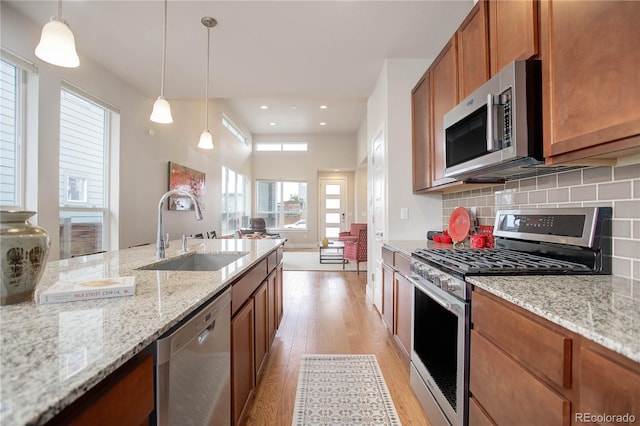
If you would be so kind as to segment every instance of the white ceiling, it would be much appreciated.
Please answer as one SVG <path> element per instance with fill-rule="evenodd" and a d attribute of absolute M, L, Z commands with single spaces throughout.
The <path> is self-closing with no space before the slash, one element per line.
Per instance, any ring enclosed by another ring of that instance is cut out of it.
<path fill-rule="evenodd" d="M 219 24 L 211 30 L 211 67 L 209 97 L 226 98 L 230 107 L 254 133 L 333 133 L 356 132 L 364 117 L 367 98 L 371 93 L 386 58 L 434 58 L 472 7 L 473 0 L 424 1 L 210 1 L 172 0 L 168 2 L 168 11 L 165 95 L 168 99 L 204 98 L 207 29 L 199 22 L 202 16 L 213 16 Z M 160 94 L 162 46 L 163 2 L 156 0 L 134 1 L 110 0 L 101 1 L 78 0 L 63 2 L 63 15 L 73 30 L 80 59 L 90 57 L 137 88 L 152 100 Z M 3 6 L 10 5 L 40 26 L 57 13 L 57 1 L 2 0 Z M 270 109 L 260 110 L 260 105 L 268 105 Z M 320 110 L 319 105 L 327 105 L 328 109 Z"/>

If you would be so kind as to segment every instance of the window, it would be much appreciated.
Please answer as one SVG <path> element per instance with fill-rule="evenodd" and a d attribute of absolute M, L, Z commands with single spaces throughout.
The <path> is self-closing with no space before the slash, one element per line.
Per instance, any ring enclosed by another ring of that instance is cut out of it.
<path fill-rule="evenodd" d="M 82 95 L 69 88 L 63 88 L 61 92 L 60 111 L 59 203 L 60 207 L 60 259 L 64 259 L 76 254 L 88 253 L 107 249 L 107 231 L 109 215 L 108 190 L 109 151 L 110 147 L 111 125 L 117 113 L 93 100 L 89 95 Z"/>
<path fill-rule="evenodd" d="M 224 127 L 225 127 L 239 140 L 246 145 L 249 146 L 249 142 L 245 135 L 226 117 L 223 115 L 222 119 L 222 123 Z"/>
<path fill-rule="evenodd" d="M 3 59 L 0 62 L 0 204 L 3 209 L 22 209 L 24 196 L 22 191 L 23 183 L 22 173 L 23 167 L 23 147 L 21 142 L 23 131 L 25 94 L 23 88 L 23 83 L 25 76 L 25 71 L 20 67 Z"/>
<path fill-rule="evenodd" d="M 271 152 L 276 152 L 285 151 L 294 152 L 296 151 L 300 152 L 304 152 L 308 151 L 308 144 L 303 142 L 292 142 L 288 143 L 255 143 L 256 151 Z"/>
<path fill-rule="evenodd" d="M 307 220 L 307 182 L 301 182 L 258 181 L 256 185 L 256 216 L 265 219 L 268 228 L 283 229 L 308 229 Z"/>
<path fill-rule="evenodd" d="M 247 217 L 245 213 L 245 192 L 246 178 L 230 169 L 222 166 L 222 207 L 221 230 L 221 235 L 226 235 L 231 234 L 237 230 L 242 226 L 247 226 Z"/>

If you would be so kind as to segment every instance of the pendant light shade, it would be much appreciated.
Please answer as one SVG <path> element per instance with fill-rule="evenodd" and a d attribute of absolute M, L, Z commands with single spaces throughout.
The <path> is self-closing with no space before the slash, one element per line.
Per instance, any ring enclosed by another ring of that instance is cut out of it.
<path fill-rule="evenodd" d="M 163 35 L 162 69 L 161 74 L 161 92 L 154 104 L 152 112 L 150 116 L 150 120 L 157 123 L 165 124 L 169 124 L 173 122 L 170 106 L 169 102 L 165 99 L 164 94 L 165 67 L 166 53 L 166 38 L 167 16 L 167 0 L 164 0 L 164 12 Z"/>
<path fill-rule="evenodd" d="M 200 137 L 198 145 L 199 148 L 212 150 L 214 148 L 212 136 L 208 129 L 208 97 L 209 75 L 210 49 L 210 29 L 218 24 L 214 18 L 205 16 L 206 17 L 201 18 L 201 22 L 207 29 L 207 62 L 205 80 L 205 128 Z"/>
<path fill-rule="evenodd" d="M 214 148 L 213 143 L 213 139 L 211 134 L 208 130 L 204 130 L 200 136 L 200 139 L 198 144 L 198 148 L 204 149 L 208 149 L 210 150 Z"/>
<path fill-rule="evenodd" d="M 58 0 L 58 16 L 51 17 L 49 22 L 43 26 L 40 41 L 35 50 L 35 53 L 37 57 L 51 64 L 62 67 L 71 68 L 79 67 L 80 62 L 76 50 L 74 36 L 66 21 L 62 18 L 61 5 L 61 0 Z"/>
<path fill-rule="evenodd" d="M 159 96 L 155 102 L 153 108 L 150 118 L 151 121 L 164 124 L 169 124 L 173 122 L 169 103 L 163 96 Z"/>

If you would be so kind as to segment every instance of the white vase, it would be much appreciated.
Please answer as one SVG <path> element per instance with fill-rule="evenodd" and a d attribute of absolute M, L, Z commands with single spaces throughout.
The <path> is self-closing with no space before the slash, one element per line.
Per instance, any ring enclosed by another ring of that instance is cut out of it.
<path fill-rule="evenodd" d="M 0 296 L 0 305 L 6 305 L 31 300 L 35 288 L 43 274 L 50 246 L 50 239 L 48 234 L 43 228 L 32 225 L 27 220 L 37 212 L 29 211 L 0 211 L 0 271 L 1 275 Z"/>

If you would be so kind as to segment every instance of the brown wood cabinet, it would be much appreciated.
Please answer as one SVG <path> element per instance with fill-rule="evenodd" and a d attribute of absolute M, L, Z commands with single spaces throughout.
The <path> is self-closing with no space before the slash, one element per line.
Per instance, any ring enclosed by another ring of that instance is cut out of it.
<path fill-rule="evenodd" d="M 406 277 L 399 273 L 395 273 L 395 298 L 394 333 L 397 341 L 407 357 L 410 357 L 411 349 L 412 323 L 412 308 L 414 288 L 412 283 Z"/>
<path fill-rule="evenodd" d="M 418 82 L 412 91 L 412 146 L 413 172 L 412 176 L 413 182 L 413 193 L 419 193 L 431 187 L 431 163 L 432 156 L 430 146 L 430 132 L 431 128 L 429 100 L 430 100 L 430 71 L 427 71 Z"/>
<path fill-rule="evenodd" d="M 255 387 L 255 366 L 254 309 L 254 303 L 248 302 L 236 313 L 231 322 L 231 375 L 232 379 L 231 383 L 232 397 L 232 424 L 237 425 L 247 409 Z"/>
<path fill-rule="evenodd" d="M 555 164 L 570 161 L 578 161 L 595 156 L 614 159 L 640 153 L 640 27 L 640 1 L 588 2 L 544 1 L 541 5 L 541 57 L 543 62 L 544 136 L 544 153 L 548 164 Z"/>
<path fill-rule="evenodd" d="M 457 35 L 454 35 L 444 48 L 431 66 L 431 87 L 432 123 L 430 136 L 432 153 L 432 186 L 438 186 L 456 181 L 452 178 L 444 177 L 445 171 L 444 131 L 443 116 L 459 102 L 458 87 L 458 56 Z"/>
<path fill-rule="evenodd" d="M 100 426 L 117 425 L 148 425 L 150 416 L 154 409 L 154 376 L 153 357 L 146 352 L 142 352 L 121 367 L 71 405 L 66 408 L 47 424 L 52 425 L 95 425 Z"/>
<path fill-rule="evenodd" d="M 268 281 L 265 281 L 256 291 L 253 296 L 254 310 L 254 355 L 255 359 L 254 366 L 255 385 L 259 384 L 259 380 L 266 358 L 270 342 L 269 336 L 270 330 L 269 324 L 270 314 Z"/>
<path fill-rule="evenodd" d="M 394 328 L 394 271 L 392 266 L 384 263 L 382 265 L 382 319 L 389 330 L 393 332 Z"/>
<path fill-rule="evenodd" d="M 527 424 L 564 425 L 596 422 L 584 416 L 609 415 L 630 415 L 640 419 L 640 365 L 591 341 L 476 287 L 472 296 L 472 327 L 470 344 L 469 425 L 506 424 Z M 600 424 L 613 424 L 606 421 Z"/>
<path fill-rule="evenodd" d="M 410 357 L 411 348 L 412 322 L 413 284 L 406 278 L 410 273 L 410 256 L 406 255 L 387 246 L 382 246 L 383 300 L 383 304 L 382 319 L 393 334 L 396 341 L 407 357 Z"/>
<path fill-rule="evenodd" d="M 480 0 L 473 8 L 467 17 L 463 22 L 457 32 L 458 42 L 458 77 L 460 94 L 459 99 L 464 99 L 491 77 L 489 50 L 489 22 L 488 17 L 489 3 L 485 0 Z"/>
<path fill-rule="evenodd" d="M 231 354 L 232 425 L 240 424 L 251 403 L 255 389 L 259 384 L 266 361 L 283 313 L 282 264 L 282 246 L 272 252 L 249 271 L 232 286 Z"/>
<path fill-rule="evenodd" d="M 493 76 L 514 60 L 524 60 L 532 58 L 538 55 L 538 0 L 503 1 L 499 0 L 489 0 L 489 7 L 491 72 Z"/>

